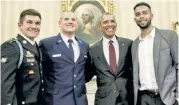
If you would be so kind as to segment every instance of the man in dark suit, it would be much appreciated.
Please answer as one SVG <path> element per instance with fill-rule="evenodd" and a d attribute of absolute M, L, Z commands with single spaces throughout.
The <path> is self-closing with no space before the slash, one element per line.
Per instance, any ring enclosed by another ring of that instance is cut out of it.
<path fill-rule="evenodd" d="M 119 37 L 116 36 L 115 33 L 117 25 L 115 18 L 112 14 L 108 13 L 105 13 L 101 16 L 100 21 L 100 28 L 103 32 L 104 35 L 103 35 L 102 39 L 90 47 L 89 52 L 87 65 L 86 76 L 86 80 L 89 81 L 95 74 L 97 78 L 97 86 L 98 88 L 95 95 L 95 105 L 132 105 L 132 94 L 132 73 L 131 68 L 132 64 L 131 57 L 131 53 L 130 48 L 131 50 L 132 41 L 128 39 Z M 129 96 L 128 98 L 129 94 L 131 94 L 130 97 Z"/>
<path fill-rule="evenodd" d="M 63 13 L 61 19 L 60 17 L 59 25 L 61 29 L 61 33 L 60 33 L 56 36 L 44 39 L 40 41 L 40 47 L 42 51 L 43 55 L 43 61 L 42 61 L 44 73 L 44 104 L 42 105 L 87 105 L 86 89 L 85 84 L 85 77 L 84 72 L 86 59 L 87 57 L 86 53 L 88 52 L 89 46 L 87 43 L 80 39 L 76 37 L 75 36 L 75 32 L 78 27 L 78 22 L 77 24 L 76 16 L 71 12 L 65 12 L 66 13 Z"/>
<path fill-rule="evenodd" d="M 42 93 L 41 87 L 42 87 L 41 79 L 42 79 L 41 73 L 41 69 L 40 65 L 41 61 L 41 54 L 38 47 L 34 40 L 38 35 L 40 31 L 41 21 L 41 16 L 39 12 L 33 9 L 28 9 L 21 12 L 18 25 L 21 32 L 17 35 L 17 38 L 12 39 L 3 43 L 1 46 L 1 98 L 1 105 L 23 105 L 21 104 L 28 105 L 40 105 L 40 100 Z M 22 46 L 22 50 L 20 52 L 20 49 L 15 41 L 19 41 L 20 45 Z M 19 68 L 18 67 L 18 62 L 21 62 L 19 61 L 23 61 L 22 62 Z M 18 56 L 22 55 L 23 53 L 23 57 L 22 59 Z"/>
<path fill-rule="evenodd" d="M 155 27 L 151 24 L 151 23 L 153 16 L 150 5 L 144 2 L 139 2 L 141 3 L 136 4 L 134 8 L 134 12 L 135 16 L 134 20 L 140 28 L 141 32 L 141 35 L 133 42 L 132 47 L 132 52 L 133 70 L 134 92 L 134 100 L 135 104 L 133 105 L 179 105 L 177 103 L 179 91 L 179 73 L 178 71 L 179 67 L 178 60 L 179 62 L 178 55 L 178 40 L 179 38 L 175 31 L 167 30 L 162 30 Z"/>

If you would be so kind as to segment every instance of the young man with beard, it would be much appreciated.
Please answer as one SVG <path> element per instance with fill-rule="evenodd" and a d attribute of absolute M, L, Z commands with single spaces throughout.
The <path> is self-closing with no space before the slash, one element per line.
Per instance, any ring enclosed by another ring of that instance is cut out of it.
<path fill-rule="evenodd" d="M 95 105 L 132 105 L 132 97 L 133 99 L 132 93 L 133 95 L 132 88 L 132 71 L 131 69 L 132 65 L 131 50 L 132 40 L 131 40 L 124 38 L 118 37 L 115 33 L 117 25 L 115 18 L 112 14 L 108 13 L 104 13 L 101 17 L 100 20 L 100 24 L 99 26 L 102 32 L 103 32 L 103 36 L 101 40 L 92 45 L 89 50 L 88 61 L 88 66 L 86 72 L 86 80 L 89 81 L 95 74 L 97 78 L 97 86 L 98 88 L 96 92 L 95 99 Z"/>
<path fill-rule="evenodd" d="M 18 25 L 20 32 L 17 36 L 17 37 L 12 39 L 5 42 L 1 45 L 1 90 L 1 105 L 41 105 L 40 101 L 42 100 L 42 84 L 41 79 L 42 81 L 41 58 L 41 53 L 34 39 L 38 36 L 40 32 L 41 22 L 41 16 L 39 12 L 33 9 L 28 9 L 21 12 Z M 17 40 L 22 47 L 18 47 L 18 43 L 16 43 Z M 19 56 L 21 55 L 22 57 Z"/>
<path fill-rule="evenodd" d="M 179 38 L 175 32 L 170 30 L 165 30 L 159 29 L 153 26 L 151 22 L 153 17 L 153 16 L 150 5 L 144 2 L 143 2 L 136 4 L 134 7 L 134 11 L 135 17 L 134 19 L 137 25 L 140 27 L 141 33 L 137 39 L 133 42 L 132 47 L 132 52 L 133 70 L 134 92 L 134 100 L 135 104 L 133 105 L 178 105 L 178 101 L 179 79 L 179 73 L 178 71 L 179 67 L 178 60 L 179 62 L 178 55 L 178 38 Z"/>

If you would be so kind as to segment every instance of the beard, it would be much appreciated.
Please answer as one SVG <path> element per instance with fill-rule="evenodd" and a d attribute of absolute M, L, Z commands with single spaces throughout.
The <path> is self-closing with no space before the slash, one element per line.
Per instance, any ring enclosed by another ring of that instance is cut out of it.
<path fill-rule="evenodd" d="M 149 27 L 151 24 L 151 19 L 148 23 L 147 21 L 147 24 L 143 26 L 139 24 L 137 24 L 141 29 L 145 29 Z"/>

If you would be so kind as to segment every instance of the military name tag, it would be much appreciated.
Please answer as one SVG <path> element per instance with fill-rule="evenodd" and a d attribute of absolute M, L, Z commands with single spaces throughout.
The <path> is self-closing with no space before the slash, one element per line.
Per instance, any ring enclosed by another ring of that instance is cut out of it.
<path fill-rule="evenodd" d="M 35 59 L 33 58 L 27 58 L 27 62 L 35 62 Z"/>

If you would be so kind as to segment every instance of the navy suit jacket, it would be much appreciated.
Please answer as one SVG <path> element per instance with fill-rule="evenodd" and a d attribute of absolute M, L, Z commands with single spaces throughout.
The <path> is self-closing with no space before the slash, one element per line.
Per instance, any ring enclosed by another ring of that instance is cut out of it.
<path fill-rule="evenodd" d="M 86 89 L 85 84 L 85 77 L 84 72 L 86 60 L 87 57 L 86 54 L 87 53 L 89 48 L 89 44 L 88 44 L 82 40 L 76 37 L 75 36 L 76 39 L 79 43 L 80 50 L 80 54 L 78 59 L 75 63 L 72 59 L 70 55 L 70 51 L 59 34 L 59 35 L 44 39 L 40 41 L 40 48 L 43 54 L 43 60 L 42 60 L 44 79 L 44 104 L 42 105 L 87 105 Z"/>

